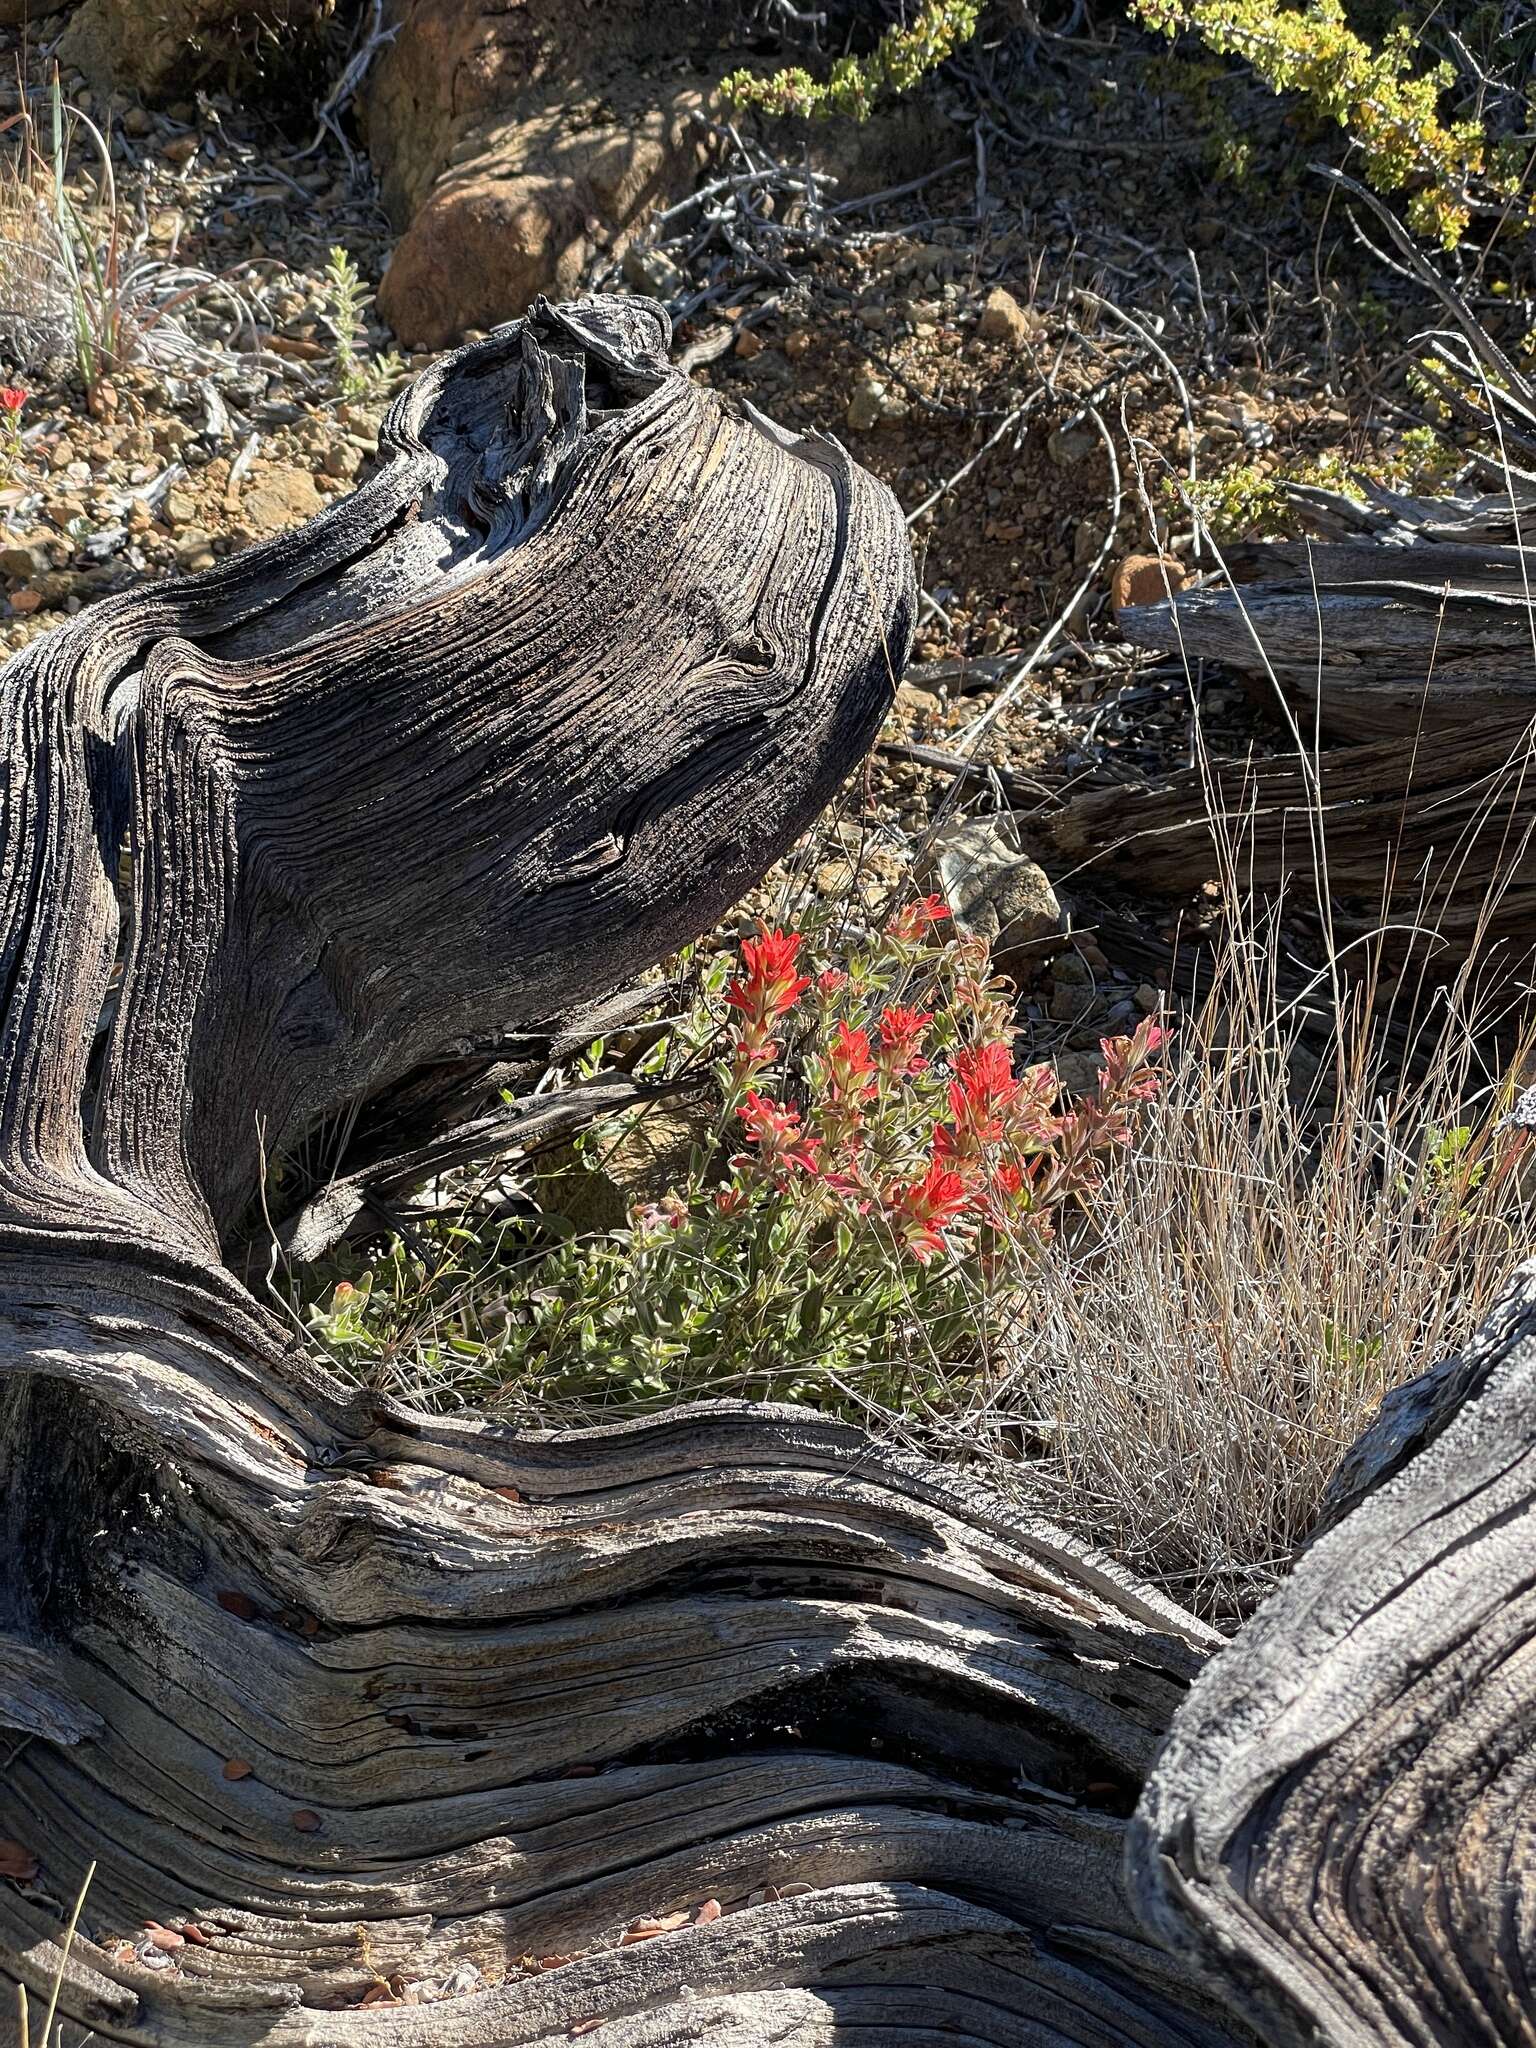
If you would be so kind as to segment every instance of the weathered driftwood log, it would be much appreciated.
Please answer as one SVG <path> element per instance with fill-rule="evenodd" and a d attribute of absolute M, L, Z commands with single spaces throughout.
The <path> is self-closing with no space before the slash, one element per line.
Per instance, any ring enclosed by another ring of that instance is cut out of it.
<path fill-rule="evenodd" d="M 1375 488 L 1358 500 L 1319 490 L 1296 490 L 1294 497 L 1329 539 L 1246 543 L 1225 552 L 1233 587 L 1192 589 L 1160 604 L 1129 609 L 1120 615 L 1121 628 L 1133 643 L 1180 656 L 1213 659 L 1251 675 L 1256 696 L 1285 695 L 1303 734 L 1365 741 L 1464 730 L 1470 723 L 1536 715 L 1536 641 L 1532 637 L 1536 591 L 1536 490 L 1513 484 L 1507 492 L 1475 500 L 1414 499 Z"/>
<path fill-rule="evenodd" d="M 840 1427 L 732 1410 L 550 1441 L 408 1415 L 337 1386 L 230 1272 L 267 1158 L 359 1101 L 381 1137 L 342 1200 L 527 1130 L 527 1117 L 456 1122 L 465 1075 L 612 988 L 719 914 L 807 822 L 872 738 L 908 649 L 914 585 L 898 508 L 835 447 L 732 412 L 667 366 L 660 311 L 626 301 L 536 314 L 430 372 L 392 413 L 378 475 L 314 524 L 196 580 L 106 602 L 11 664 L 5 682 L 0 1125 L 0 1443 L 7 1490 L 0 1714 L 19 1737 L 0 1782 L 0 1831 L 37 1877 L 0 1890 L 5 1968 L 39 1993 L 57 1965 L 60 1907 L 97 1860 L 62 2008 L 105 2040 L 224 2044 L 544 2041 L 601 2018 L 612 2041 L 934 2037 L 1226 2041 L 1216 2001 L 1137 1932 L 1120 1874 L 1125 1826 L 1160 1734 L 1214 1639 L 1048 1530 L 1021 1527 Z M 616 1945 L 629 1920 L 806 1884 L 683 1939 Z M 460 1994 L 418 2015 L 360 2004 L 379 1984 L 450 1981 Z M 146 1918 L 203 1933 L 168 1953 L 143 1937 Z M 320 1199 L 288 1234 L 345 1227 Z"/>
<path fill-rule="evenodd" d="M 1531 737 L 1536 711 L 1536 550 L 1516 544 L 1521 522 L 1536 519 L 1536 493 L 1518 507 L 1507 493 L 1473 501 L 1410 499 L 1376 489 L 1360 501 L 1321 491 L 1297 491 L 1326 540 L 1250 544 L 1230 550 L 1231 587 L 1194 590 L 1120 616 L 1133 643 L 1243 671 L 1254 696 L 1291 720 L 1292 746 L 1276 755 L 1212 761 L 1139 791 L 1088 791 L 1039 825 L 1067 857 L 1175 894 L 1193 888 L 1225 866 L 1310 908 L 1325 885 L 1344 933 L 1392 928 L 1389 950 L 1422 946 L 1443 969 L 1453 968 L 1481 942 L 1501 938 L 1528 952 L 1536 924 L 1536 781 L 1531 772 Z"/>
<path fill-rule="evenodd" d="M 1133 1888 L 1147 1921 L 1176 1952 L 1213 1971 L 1268 2041 L 1360 2048 L 1442 2048 L 1531 2041 L 1536 2010 L 1536 1686 L 1530 1662 L 1536 1631 L 1536 1267 L 1526 1266 L 1463 1358 L 1432 1376 L 1412 1453 L 1396 1422 L 1352 1464 L 1349 1513 L 1304 1556 L 1291 1578 L 1230 1649 L 1214 1660 L 1178 1718 L 1132 1833 Z"/>
<path fill-rule="evenodd" d="M 1477 947 L 1498 940 L 1523 960 L 1536 936 L 1536 768 L 1531 721 L 1502 719 L 1438 733 L 1417 743 L 1400 737 L 1364 745 L 1207 763 L 1144 788 L 1090 791 L 1034 824 L 1075 868 L 1127 879 L 1138 889 L 1181 894 L 1222 873 L 1284 892 L 1294 908 L 1311 912 L 1325 887 L 1339 934 L 1383 933 L 1388 954 L 1411 947 L 1433 965 L 1449 971 Z"/>
<path fill-rule="evenodd" d="M 912 577 L 896 507 L 836 449 L 734 414 L 668 368 L 656 309 L 603 302 L 534 316 L 439 366 L 394 411 L 378 476 L 312 526 L 195 580 L 103 603 L 5 672 L 0 870 L 0 1455 L 5 1486 L 0 1724 L 14 1734 L 0 1778 L 0 1963 L 37 1995 L 63 1970 L 62 2013 L 106 2041 L 174 2048 L 509 2048 L 588 2034 L 620 2048 L 826 2043 L 1191 2048 L 1274 2041 L 1515 2040 L 1530 1922 L 1499 1828 L 1518 1809 L 1530 1417 L 1523 1350 L 1467 1379 L 1469 1407 L 1305 1560 L 1293 1587 L 1233 1650 L 1072 1542 L 846 1427 L 778 1409 L 699 1408 L 647 1425 L 545 1437 L 415 1414 L 337 1385 L 228 1266 L 267 1157 L 342 1105 L 374 1105 L 382 1179 L 430 1164 L 433 1101 L 461 1147 L 459 1084 L 709 921 L 793 836 L 871 737 L 909 642 Z M 1336 1813 L 1344 1847 L 1398 1852 L 1364 1901 L 1327 1828 Z M 1403 1772 L 1414 1793 L 1405 1847 L 1371 1789 Z M 91 1859 L 97 1872 L 66 1964 L 60 1921 Z M 709 1898 L 728 1910 L 622 1944 L 636 1917 L 684 1920 Z M 1171 1719 L 1174 1741 L 1133 1834 L 1130 1817 Z M 1491 1765 L 1465 1747 L 1505 1707 Z"/>

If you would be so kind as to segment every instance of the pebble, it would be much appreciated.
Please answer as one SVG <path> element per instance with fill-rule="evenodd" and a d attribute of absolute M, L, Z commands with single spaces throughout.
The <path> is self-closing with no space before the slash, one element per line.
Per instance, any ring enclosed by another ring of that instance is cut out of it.
<path fill-rule="evenodd" d="M 905 399 L 889 393 L 883 381 L 872 377 L 866 377 L 855 387 L 846 411 L 846 423 L 852 431 L 862 433 L 871 431 L 882 423 L 907 418 L 911 408 Z"/>
<path fill-rule="evenodd" d="M 1027 312 L 1011 292 L 999 285 L 987 294 L 978 325 L 978 332 L 983 339 L 1005 342 L 1017 349 L 1037 337 L 1042 325 L 1037 315 Z"/>

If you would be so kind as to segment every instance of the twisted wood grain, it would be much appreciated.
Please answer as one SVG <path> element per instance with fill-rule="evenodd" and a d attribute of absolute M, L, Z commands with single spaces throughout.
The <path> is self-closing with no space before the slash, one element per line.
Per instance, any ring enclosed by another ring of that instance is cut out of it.
<path fill-rule="evenodd" d="M 20 1741 L 0 1776 L 0 1834 L 37 1857 L 36 1877 L 0 1886 L 0 1957 L 37 1994 L 60 1965 L 60 1919 L 88 1861 L 96 1865 L 60 2008 L 101 2040 L 183 2048 L 430 2041 L 448 2048 L 562 2040 L 598 2021 L 605 2040 L 1215 2044 L 1234 2038 L 1216 2000 L 1139 1933 L 1121 1871 L 1127 1821 L 1166 1723 L 1216 1639 L 1063 1537 L 845 1428 L 786 1411 L 713 1408 L 642 1426 L 542 1438 L 413 1414 L 337 1383 L 221 1259 L 243 1243 L 265 1161 L 350 1106 L 411 1140 L 371 1159 L 407 1176 L 490 1135 L 463 1119 L 462 1069 L 598 999 L 712 921 L 792 842 L 872 739 L 908 651 L 915 587 L 898 508 L 839 448 L 727 406 L 668 365 L 666 316 L 640 300 L 535 311 L 426 373 L 389 414 L 373 478 L 310 525 L 194 579 L 113 598 L 38 643 L 5 671 L 0 871 L 0 1446 L 5 1516 L 0 1710 Z M 627 1924 L 713 1899 L 721 1918 L 622 1946 Z M 458 1994 L 425 2007 L 362 2005 L 379 1986 L 453 1980 Z M 157 1950 L 146 1921 L 204 1936 Z"/>

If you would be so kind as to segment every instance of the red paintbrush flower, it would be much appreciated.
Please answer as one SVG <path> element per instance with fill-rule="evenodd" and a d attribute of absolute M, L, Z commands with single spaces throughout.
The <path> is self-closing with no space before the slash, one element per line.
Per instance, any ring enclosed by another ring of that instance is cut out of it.
<path fill-rule="evenodd" d="M 946 1165 L 942 1157 L 935 1155 L 920 1180 L 888 1189 L 885 1196 L 886 1214 L 913 1257 L 923 1266 L 948 1249 L 944 1231 L 960 1221 L 971 1204 L 971 1191 L 964 1176 Z"/>
<path fill-rule="evenodd" d="M 1169 1037 L 1168 1031 L 1150 1018 L 1144 1018 L 1131 1036 L 1101 1039 L 1100 1045 L 1105 1064 L 1097 1073 L 1101 1095 L 1126 1103 L 1149 1100 L 1159 1092 L 1160 1077 L 1150 1064 Z"/>
<path fill-rule="evenodd" d="M 862 1029 L 853 1029 L 844 1021 L 840 1021 L 824 1055 L 828 1093 L 840 1100 L 852 1100 L 869 1093 L 876 1084 L 875 1062 L 867 1032 Z"/>
<path fill-rule="evenodd" d="M 25 389 L 15 386 L 2 386 L 0 390 L 0 408 L 12 415 L 17 414 L 25 404 L 29 395 Z"/>
<path fill-rule="evenodd" d="M 820 1141 L 801 1132 L 799 1112 L 750 1090 L 737 1113 L 746 1126 L 748 1139 L 756 1148 L 758 1166 L 785 1181 L 795 1170 L 815 1175 L 818 1170 L 816 1156 Z"/>
<path fill-rule="evenodd" d="M 726 989 L 726 1004 L 740 1013 L 741 1021 L 734 1043 L 735 1067 L 738 1084 L 746 1082 L 775 1056 L 778 1048 L 771 1034 L 774 1022 L 792 1008 L 809 983 L 808 978 L 795 972 L 802 936 L 759 925 L 759 937 L 741 942 L 743 973 Z"/>
<path fill-rule="evenodd" d="M 743 940 L 741 950 L 744 972 L 727 990 L 726 1002 L 750 1018 L 768 1020 L 786 1013 L 808 985 L 808 978 L 795 972 L 802 936 L 761 925 L 758 938 Z"/>
<path fill-rule="evenodd" d="M 1006 1116 L 1018 1093 L 1019 1085 L 1013 1074 L 1009 1046 L 999 1041 L 988 1041 L 982 1045 L 958 1050 L 952 1061 L 955 1077 L 949 1085 L 948 1099 L 955 1126 L 949 1142 L 956 1156 L 969 1156 L 1003 1137 Z"/>
<path fill-rule="evenodd" d="M 939 923 L 950 916 L 949 908 L 941 896 L 934 894 L 899 908 L 889 920 L 886 928 L 888 935 L 900 941 L 914 942 L 923 938 Z"/>
<path fill-rule="evenodd" d="M 878 1021 L 878 1033 L 880 1044 L 879 1065 L 893 1079 L 901 1079 L 922 1072 L 928 1064 L 920 1050 L 923 1035 L 932 1020 L 932 1013 L 920 1012 L 908 1006 L 890 1005 L 883 1010 Z"/>

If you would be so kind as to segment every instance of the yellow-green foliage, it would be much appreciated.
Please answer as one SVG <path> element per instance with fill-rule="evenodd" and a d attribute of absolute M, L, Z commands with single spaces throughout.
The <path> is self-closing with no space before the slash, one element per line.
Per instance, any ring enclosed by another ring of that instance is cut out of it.
<path fill-rule="evenodd" d="M 1218 53 L 1242 55 L 1272 90 L 1297 92 L 1319 112 L 1343 127 L 1362 148 L 1367 179 L 1380 192 L 1412 187 L 1408 220 L 1418 230 L 1454 247 L 1468 224 L 1468 189 L 1485 174 L 1485 139 L 1476 121 L 1443 122 L 1438 98 L 1455 80 L 1448 62 L 1414 75 L 1415 37 L 1408 23 L 1396 25 L 1376 50 L 1348 26 L 1341 0 L 1311 0 L 1304 8 L 1288 8 L 1270 0 L 1129 0 L 1132 15 L 1170 35 L 1192 28 Z"/>
<path fill-rule="evenodd" d="M 1467 228 L 1473 187 L 1511 198 L 1518 196 L 1519 164 L 1507 148 L 1490 152 L 1477 120 L 1444 120 L 1438 103 L 1456 75 L 1448 62 L 1415 73 L 1417 46 L 1412 26 L 1399 22 L 1375 47 L 1348 25 L 1342 0 L 1310 0 L 1298 7 L 1276 0 L 1126 0 L 1132 17 L 1171 36 L 1189 29 L 1219 54 L 1242 56 L 1272 90 L 1295 92 L 1314 112 L 1339 124 L 1361 148 L 1367 182 L 1383 193 L 1407 190 L 1409 223 L 1418 231 L 1453 247 Z M 883 93 L 906 91 L 977 32 L 980 0 L 926 0 L 909 26 L 889 29 L 869 56 L 838 59 L 824 80 L 797 66 L 766 77 L 739 70 L 724 82 L 729 98 L 772 114 L 845 115 L 863 121 Z M 1233 172 L 1247 169 L 1241 145 L 1226 152 Z"/>
<path fill-rule="evenodd" d="M 1171 510 L 1189 498 L 1204 528 L 1219 543 L 1240 539 L 1275 536 L 1298 530 L 1298 517 L 1288 498 L 1288 485 L 1306 485 L 1347 492 L 1357 491 L 1360 476 L 1392 489 L 1412 491 L 1442 489 L 1462 458 L 1431 427 L 1417 427 L 1404 432 L 1394 450 L 1361 462 L 1349 462 L 1334 452 L 1275 472 L 1253 463 L 1240 463 L 1190 486 L 1169 481 L 1164 493 Z"/>
<path fill-rule="evenodd" d="M 739 105 L 756 106 L 769 113 L 826 116 L 840 115 L 864 121 L 882 94 L 906 92 L 977 32 L 981 0 L 926 0 L 910 24 L 888 30 L 868 57 L 845 56 L 836 62 L 825 80 L 818 80 L 802 67 L 790 67 L 766 78 L 742 69 L 723 81 L 723 91 Z"/>

